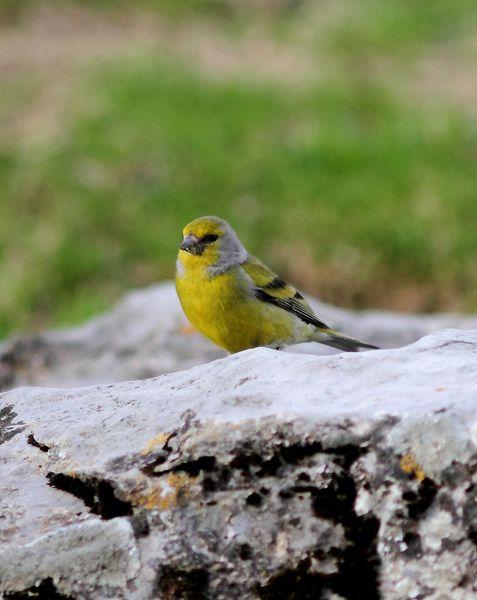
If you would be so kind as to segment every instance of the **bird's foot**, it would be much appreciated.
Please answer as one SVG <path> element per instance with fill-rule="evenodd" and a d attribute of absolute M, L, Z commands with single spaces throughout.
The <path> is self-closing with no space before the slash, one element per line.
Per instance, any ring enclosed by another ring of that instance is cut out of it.
<path fill-rule="evenodd" d="M 197 330 L 189 323 L 182 325 L 179 331 L 180 334 L 186 335 L 190 335 L 196 332 Z"/>

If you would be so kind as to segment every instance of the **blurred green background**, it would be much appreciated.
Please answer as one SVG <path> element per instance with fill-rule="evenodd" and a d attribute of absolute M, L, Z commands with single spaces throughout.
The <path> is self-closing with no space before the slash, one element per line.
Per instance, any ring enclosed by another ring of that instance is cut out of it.
<path fill-rule="evenodd" d="M 206 0 L 74 1 L 2 0 L 0 12 L 0 338 L 14 331 L 77 323 L 107 308 L 127 289 L 172 277 L 182 225 L 201 214 L 216 214 L 230 220 L 247 247 L 307 292 L 341 306 L 385 308 L 412 311 L 477 311 L 477 4 L 474 0 L 319 1 L 315 0 Z"/>

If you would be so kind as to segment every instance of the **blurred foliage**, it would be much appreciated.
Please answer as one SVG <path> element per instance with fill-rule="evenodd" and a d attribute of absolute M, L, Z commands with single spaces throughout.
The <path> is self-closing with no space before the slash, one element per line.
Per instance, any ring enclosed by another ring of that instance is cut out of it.
<path fill-rule="evenodd" d="M 333 32 L 335 47 L 346 52 L 369 53 L 371 56 L 384 51 L 398 53 L 404 58 L 408 58 L 410 53 L 430 43 L 441 43 L 459 36 L 469 27 L 475 25 L 477 6 L 473 0 L 459 0 L 452 2 L 445 0 L 436 0 L 429 2 L 418 0 L 400 0 L 388 3 L 377 0 L 363 0 L 355 10 L 348 9 Z"/>
<path fill-rule="evenodd" d="M 467 1 L 426 3 L 401 0 L 391 5 L 365 0 L 360 14 L 349 8 L 324 35 L 335 70 L 304 85 L 290 85 L 254 80 L 209 78 L 174 59 L 143 51 L 99 65 L 76 78 L 67 109 L 68 122 L 61 134 L 32 149 L 5 136 L 0 141 L 0 278 L 0 336 L 13 330 L 77 322 L 107 307 L 123 290 L 172 277 L 182 225 L 207 212 L 229 219 L 248 248 L 306 290 L 343 306 L 421 309 L 477 309 L 477 242 L 477 129 L 472 114 L 443 102 L 420 106 L 368 69 L 356 69 L 356 59 L 442 41 L 468 25 L 473 6 Z M 34 76 L 3 86 L 0 108 L 10 119 L 29 99 L 38 83 Z M 293 36 L 301 22 L 279 11 L 271 29 L 277 36 Z M 235 3 L 193 0 L 184 3 L 180 11 L 216 8 Z M 137 3 L 169 14 L 177 4 L 171 0 Z M 317 42 L 312 35 L 310 52 L 316 52 Z"/>

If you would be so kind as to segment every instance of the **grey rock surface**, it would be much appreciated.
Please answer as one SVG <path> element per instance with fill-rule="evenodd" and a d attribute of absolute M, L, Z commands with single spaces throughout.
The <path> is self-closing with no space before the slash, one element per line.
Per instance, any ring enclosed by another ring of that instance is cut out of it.
<path fill-rule="evenodd" d="M 12 389 L 21 385 L 33 385 L 70 387 L 145 378 L 188 368 L 224 356 L 224 352 L 197 333 L 184 333 L 186 322 L 171 282 L 161 284 L 129 293 L 110 312 L 79 327 L 17 337 L 0 344 L 0 390 Z M 469 329 L 477 328 L 477 316 L 461 316 L 449 314 L 423 315 L 410 315 L 378 311 L 357 312 L 341 309 L 310 299 L 311 303 L 322 320 L 348 334 L 385 348 L 402 346 L 440 329 L 452 327 Z M 307 344 L 293 347 L 289 350 L 325 355 L 336 353 L 336 351 L 320 344 Z"/>
<path fill-rule="evenodd" d="M 0 595 L 7 599 L 29 597 L 94 599 L 309 598 L 406 600 L 416 598 L 469 600 L 477 597 L 477 331 L 448 330 L 433 334 L 406 348 L 329 356 L 290 354 L 262 348 L 240 353 L 183 371 L 151 379 L 75 389 L 20 388 L 0 395 Z"/>

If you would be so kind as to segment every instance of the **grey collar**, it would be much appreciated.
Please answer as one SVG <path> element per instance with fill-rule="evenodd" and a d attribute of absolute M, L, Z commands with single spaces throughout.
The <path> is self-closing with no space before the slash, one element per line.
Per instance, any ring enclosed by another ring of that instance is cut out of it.
<path fill-rule="evenodd" d="M 219 257 L 216 263 L 207 268 L 208 273 L 211 278 L 221 274 L 231 268 L 239 265 L 246 261 L 248 257 L 248 252 L 238 238 L 234 230 L 226 223 L 227 231 L 223 238 L 222 245 Z"/>

